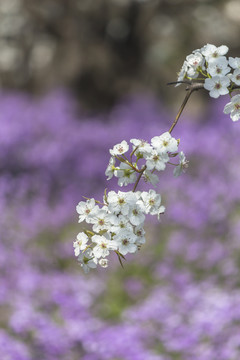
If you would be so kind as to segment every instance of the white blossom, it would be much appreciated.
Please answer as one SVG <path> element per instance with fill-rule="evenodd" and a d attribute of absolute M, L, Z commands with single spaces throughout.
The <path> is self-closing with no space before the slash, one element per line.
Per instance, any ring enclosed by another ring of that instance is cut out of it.
<path fill-rule="evenodd" d="M 240 69 L 240 58 L 238 57 L 232 58 L 234 57 L 229 57 L 229 65 L 234 69 Z"/>
<path fill-rule="evenodd" d="M 115 241 L 111 240 L 108 234 L 103 234 L 105 235 L 94 235 L 92 238 L 92 242 L 95 242 L 96 244 L 94 248 L 93 249 L 93 253 L 96 258 L 104 257 L 102 258 L 104 258 L 109 255 L 109 250 L 115 250 L 117 249 L 117 245 Z"/>
<path fill-rule="evenodd" d="M 145 219 L 145 216 L 140 205 L 138 204 L 134 204 L 136 205 L 132 208 L 131 209 L 129 213 L 129 219 L 132 224 L 136 226 L 137 226 L 143 223 Z"/>
<path fill-rule="evenodd" d="M 107 197 L 108 207 L 110 211 L 117 214 L 121 212 L 121 214 L 126 215 L 128 214 L 130 207 L 134 205 L 137 201 L 136 194 L 131 191 L 130 192 L 126 192 L 118 191 L 118 194 L 114 191 L 110 191 Z"/>
<path fill-rule="evenodd" d="M 146 165 L 148 170 L 152 170 L 155 169 L 159 171 L 164 170 L 166 167 L 166 163 L 168 162 L 169 158 L 167 154 L 168 153 L 160 153 L 156 150 L 153 150 L 151 154 L 151 155 L 146 158 Z"/>
<path fill-rule="evenodd" d="M 205 60 L 204 58 L 200 52 L 196 52 L 192 54 L 191 54 L 186 57 L 187 64 L 188 66 L 187 73 L 188 77 L 192 78 L 196 78 L 198 76 L 199 72 L 198 71 L 198 67 L 203 68 Z"/>
<path fill-rule="evenodd" d="M 152 189 L 148 191 L 150 192 L 142 192 L 141 196 L 144 204 L 145 210 L 146 208 L 146 213 L 151 213 L 149 214 L 154 215 L 158 214 L 159 209 L 161 202 L 161 195 L 156 193 L 156 191 Z"/>
<path fill-rule="evenodd" d="M 209 63 L 216 60 L 216 58 L 223 57 L 228 51 L 229 50 L 227 46 L 223 45 L 216 47 L 216 46 L 211 44 L 207 44 L 201 49 L 201 53 L 205 56 L 206 59 Z"/>
<path fill-rule="evenodd" d="M 230 79 L 226 76 L 213 76 L 212 78 L 208 78 L 205 80 L 204 87 L 205 89 L 210 91 L 209 95 L 214 98 L 218 98 L 221 95 L 225 95 L 228 93 L 229 93 L 228 87 L 230 84 Z"/>
<path fill-rule="evenodd" d="M 129 218 L 127 216 L 121 215 L 119 215 L 116 217 L 117 219 L 116 223 L 112 225 L 110 231 L 116 234 L 117 233 L 118 233 L 124 229 L 132 230 L 133 229 L 133 225 L 129 222 Z"/>
<path fill-rule="evenodd" d="M 138 245 L 141 245 L 145 243 L 146 241 L 145 237 L 144 234 L 145 236 L 145 231 L 143 227 L 141 226 L 136 226 L 134 230 L 135 235 L 137 236 L 137 240 L 134 242 Z"/>
<path fill-rule="evenodd" d="M 150 154 L 152 150 L 152 148 L 150 144 L 147 141 L 143 140 L 135 139 L 131 139 L 130 141 L 133 145 L 133 150 L 137 149 L 135 152 L 136 155 L 139 156 L 139 154 L 143 156 L 144 158 Z"/>
<path fill-rule="evenodd" d="M 165 213 L 165 206 L 161 205 L 159 208 L 157 213 L 156 214 L 158 218 L 159 221 L 160 219 L 160 215 L 164 213 Z"/>
<path fill-rule="evenodd" d="M 120 168 L 116 168 L 115 165 L 116 160 L 115 157 L 111 157 L 107 168 L 105 172 L 106 177 L 107 175 L 107 180 L 110 180 L 113 176 L 116 170 Z"/>
<path fill-rule="evenodd" d="M 234 122 L 239 120 L 240 118 L 240 94 L 236 94 L 238 95 L 233 96 L 230 102 L 226 104 L 224 108 L 224 112 L 225 114 L 229 114 L 230 112 L 230 116 L 231 118 Z"/>
<path fill-rule="evenodd" d="M 137 177 L 135 172 L 128 164 L 122 163 L 120 165 L 120 169 L 116 171 L 116 175 L 119 179 L 118 180 L 118 185 L 122 187 L 135 182 Z"/>
<path fill-rule="evenodd" d="M 116 242 L 117 243 L 119 252 L 123 255 L 125 255 L 128 253 L 135 253 L 137 250 L 137 246 L 135 243 L 136 239 L 137 241 L 137 237 L 132 231 L 124 230 L 118 234 L 114 237 L 114 239 Z"/>
<path fill-rule="evenodd" d="M 83 201 L 79 202 L 77 206 L 76 205 L 76 210 L 79 215 L 79 223 L 85 220 L 88 224 L 89 220 L 89 216 L 98 212 L 99 208 L 95 203 L 95 201 L 92 197 L 92 199 L 88 199 L 87 201 Z"/>
<path fill-rule="evenodd" d="M 103 268 L 107 268 L 108 266 L 108 259 L 103 258 L 99 260 L 99 265 Z"/>
<path fill-rule="evenodd" d="M 111 225 L 111 217 L 108 213 L 104 208 L 102 208 L 95 214 L 91 218 L 89 222 L 92 224 L 93 224 L 93 231 L 95 232 L 99 232 L 104 230 L 108 230 Z"/>
<path fill-rule="evenodd" d="M 91 249 L 87 249 L 86 251 L 80 253 L 79 257 L 78 255 L 78 260 L 85 273 L 88 273 L 91 268 L 96 268 L 97 264 L 97 259 L 95 258 Z"/>
<path fill-rule="evenodd" d="M 163 135 L 153 137 L 151 140 L 151 143 L 154 148 L 159 152 L 163 152 L 161 153 L 168 152 L 176 152 L 178 148 L 178 143 L 176 139 L 172 137 L 170 133 L 168 132 L 166 132 L 162 134 Z"/>
<path fill-rule="evenodd" d="M 174 176 L 177 177 L 183 172 L 185 172 L 188 167 L 188 161 L 187 161 L 185 156 L 183 152 L 181 151 L 179 154 L 179 165 L 176 166 L 173 172 Z"/>
<path fill-rule="evenodd" d="M 240 67 L 239 69 L 235 69 L 233 73 L 233 75 L 232 73 L 229 77 L 233 83 L 237 84 L 235 85 L 240 85 Z"/>
<path fill-rule="evenodd" d="M 223 75 L 223 76 L 229 73 L 231 69 L 228 65 L 228 62 L 226 58 L 225 57 L 221 57 L 219 58 L 218 58 L 214 61 L 211 62 L 208 67 L 208 72 L 212 77 L 215 76 L 220 75 L 218 76 Z"/>
<path fill-rule="evenodd" d="M 85 250 L 87 243 L 89 239 L 87 235 L 83 232 L 80 232 L 77 236 L 77 238 L 75 242 L 73 244 L 75 256 L 78 256 L 80 253 L 80 251 Z"/>
<path fill-rule="evenodd" d="M 109 151 L 112 156 L 116 156 L 121 155 L 125 153 L 129 150 L 129 146 L 125 140 L 124 139 L 121 143 L 117 144 L 113 147 L 114 148 L 109 150 Z"/>
<path fill-rule="evenodd" d="M 143 174 L 143 177 L 146 182 L 150 182 L 152 185 L 156 186 L 156 185 L 159 181 L 159 177 L 155 174 L 151 172 L 152 171 L 146 169 Z"/>

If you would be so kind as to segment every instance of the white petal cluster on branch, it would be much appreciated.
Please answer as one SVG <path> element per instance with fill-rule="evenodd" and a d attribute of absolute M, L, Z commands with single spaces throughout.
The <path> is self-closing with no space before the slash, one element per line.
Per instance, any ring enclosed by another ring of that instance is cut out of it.
<path fill-rule="evenodd" d="M 209 91 L 209 95 L 214 98 L 217 98 L 222 95 L 230 94 L 231 100 L 224 108 L 224 113 L 229 115 L 234 122 L 240 119 L 239 95 L 232 96 L 232 92 L 240 88 L 240 57 L 228 57 L 224 56 L 228 53 L 228 47 L 224 45 L 217 47 L 211 44 L 207 44 L 200 49 L 193 50 L 192 54 L 188 55 L 178 75 L 178 81 L 177 86 L 186 79 L 192 81 L 202 81 L 205 89 Z"/>
<path fill-rule="evenodd" d="M 109 180 L 114 176 L 118 178 L 118 185 L 121 187 L 135 183 L 134 187 L 132 191 L 113 191 L 105 192 L 102 202 L 97 201 L 92 198 L 85 201 L 80 201 L 76 208 L 79 218 L 79 223 L 84 221 L 92 226 L 92 230 L 85 230 L 79 233 L 73 245 L 75 253 L 83 269 L 86 273 L 91 269 L 99 265 L 104 268 L 108 266 L 108 257 L 111 251 L 116 253 L 121 263 L 127 253 L 135 253 L 145 242 L 144 220 L 147 214 L 154 215 L 160 219 L 160 215 L 164 213 L 165 208 L 161 203 L 161 195 L 151 188 L 149 191 L 135 191 L 141 177 L 147 182 L 155 186 L 159 179 L 159 172 L 165 169 L 171 158 L 175 158 L 179 155 L 179 164 L 170 164 L 175 165 L 174 176 L 178 176 L 187 166 L 187 162 L 183 153 L 178 153 L 178 142 L 168 131 L 161 135 L 153 137 L 150 144 L 146 140 L 134 139 L 130 140 L 130 145 L 124 140 L 109 150 L 111 157 L 105 173 Z M 131 143 L 132 145 L 131 153 L 127 156 Z"/>

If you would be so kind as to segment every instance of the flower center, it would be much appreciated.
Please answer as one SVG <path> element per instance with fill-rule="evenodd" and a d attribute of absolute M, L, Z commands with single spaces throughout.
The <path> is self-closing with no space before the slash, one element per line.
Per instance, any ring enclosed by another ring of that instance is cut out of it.
<path fill-rule="evenodd" d="M 130 169 L 128 169 L 126 170 L 125 168 L 124 172 L 124 176 L 129 178 L 131 176 L 131 172 L 132 173 Z"/>

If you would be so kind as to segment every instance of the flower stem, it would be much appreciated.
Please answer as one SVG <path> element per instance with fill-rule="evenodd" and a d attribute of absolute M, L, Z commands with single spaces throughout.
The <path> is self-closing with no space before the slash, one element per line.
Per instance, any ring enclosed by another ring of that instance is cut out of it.
<path fill-rule="evenodd" d="M 146 167 L 146 164 L 141 170 L 137 179 L 135 183 L 134 187 L 132 191 L 135 192 L 136 189 L 141 177 L 142 176 L 144 171 L 145 171 Z"/>
<path fill-rule="evenodd" d="M 186 88 L 187 93 L 183 101 L 175 119 L 169 130 L 169 133 L 173 132 L 172 131 L 176 125 L 190 97 L 193 92 L 197 90 L 202 89 L 204 84 L 202 82 L 194 83 L 190 83 L 186 81 L 186 82 L 181 81 L 180 83 L 184 83 L 189 84 Z M 170 85 L 175 83 L 169 83 Z"/>

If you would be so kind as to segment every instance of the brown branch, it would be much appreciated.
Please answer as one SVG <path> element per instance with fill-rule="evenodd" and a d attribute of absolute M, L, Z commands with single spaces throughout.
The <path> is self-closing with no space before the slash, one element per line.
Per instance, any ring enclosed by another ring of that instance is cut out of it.
<path fill-rule="evenodd" d="M 135 183 L 133 190 L 134 193 L 136 189 L 141 177 L 142 177 L 143 173 L 146 169 L 146 167 L 147 169 L 146 164 L 141 170 L 139 175 Z"/>
<path fill-rule="evenodd" d="M 202 82 L 195 82 L 193 83 L 189 81 L 182 81 L 178 82 L 174 82 L 167 84 L 169 85 L 181 83 L 187 84 L 187 85 L 186 89 L 187 93 L 180 108 L 174 121 L 169 130 L 169 133 L 171 133 L 176 125 L 191 95 L 194 91 L 205 88 L 204 87 L 204 83 Z"/>

